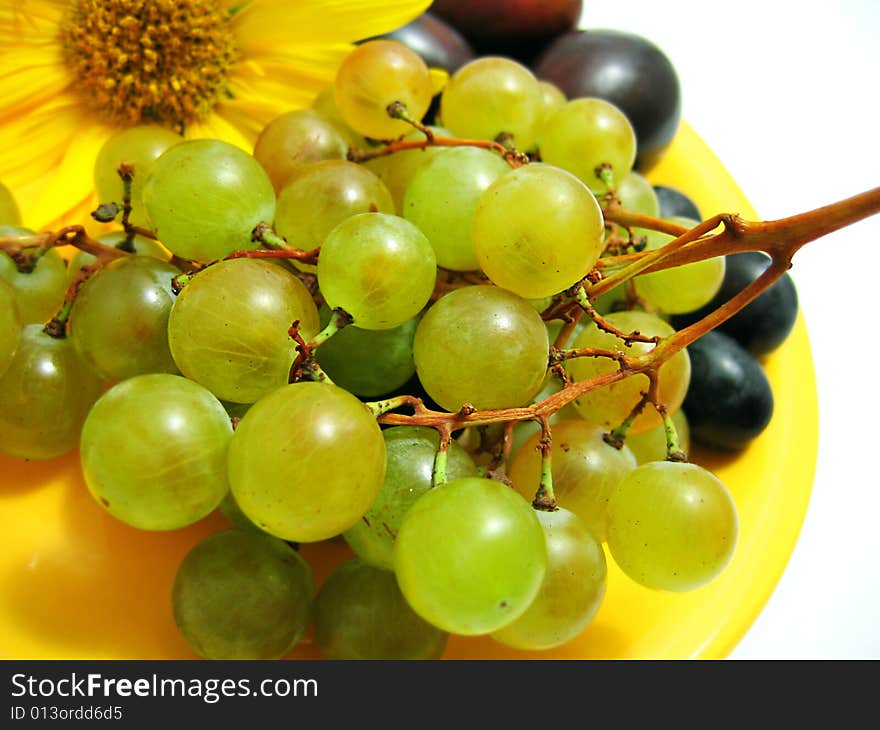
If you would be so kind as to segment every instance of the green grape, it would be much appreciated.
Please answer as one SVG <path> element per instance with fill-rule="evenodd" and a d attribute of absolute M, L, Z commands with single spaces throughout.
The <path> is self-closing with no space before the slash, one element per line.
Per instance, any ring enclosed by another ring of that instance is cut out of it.
<path fill-rule="evenodd" d="M 329 160 L 301 166 L 291 174 L 286 185 L 278 196 L 275 224 L 275 230 L 293 246 L 308 250 L 322 245 L 327 236 L 337 224 L 357 214 L 373 211 L 394 214 L 395 208 L 390 193 L 380 179 L 365 167 L 343 160 Z"/>
<path fill-rule="evenodd" d="M 652 429 L 638 434 L 627 435 L 626 444 L 630 449 L 635 457 L 638 464 L 654 461 L 662 461 L 666 459 L 667 451 L 665 429 L 662 424 Z M 687 419 L 683 410 L 679 410 L 671 417 L 677 433 L 680 449 L 687 453 L 690 447 L 690 431 Z"/>
<path fill-rule="evenodd" d="M 370 145 L 367 140 L 349 127 L 343 118 L 336 103 L 333 84 L 329 84 L 316 95 L 310 107 L 321 114 L 326 120 L 330 122 L 339 133 L 347 142 L 349 149 L 364 149 Z"/>
<path fill-rule="evenodd" d="M 54 247 L 41 256 L 31 272 L 20 272 L 14 261 L 4 252 L 0 251 L 0 278 L 9 283 L 14 291 L 21 319 L 24 324 L 42 324 L 52 318 L 57 312 L 63 302 L 67 286 L 66 263 Z M 33 231 L 9 226 L 0 226 L 0 236 L 13 235 L 30 235 Z"/>
<path fill-rule="evenodd" d="M 446 150 L 421 166 L 410 182 L 404 197 L 403 215 L 425 234 L 433 247 L 439 266 L 458 271 L 477 270 L 479 266 L 471 240 L 471 221 L 480 196 L 492 183 L 511 169 L 499 155 L 482 149 L 463 147 Z"/>
<path fill-rule="evenodd" d="M 636 374 L 614 383 L 591 390 L 575 401 L 575 406 L 583 418 L 606 428 L 616 428 L 626 419 L 649 385 L 646 375 Z M 678 410 L 686 394 L 690 379 L 690 361 L 686 349 L 681 349 L 659 368 L 659 398 L 671 415 Z M 664 338 L 673 334 L 675 329 L 655 315 L 639 311 L 625 311 L 606 315 L 606 321 L 623 333 L 639 332 L 648 337 L 658 336 Z M 623 340 L 612 334 L 601 331 L 591 322 L 573 343 L 574 348 L 591 348 L 621 352 L 630 357 L 640 357 L 651 351 L 656 346 L 650 343 L 636 342 L 627 348 Z M 567 361 L 565 367 L 574 380 L 581 381 L 619 370 L 618 363 L 610 358 L 594 357 L 583 357 Z M 662 420 L 653 407 L 648 405 L 634 421 L 630 430 L 633 434 L 648 430 L 661 424 Z"/>
<path fill-rule="evenodd" d="M 481 268 L 494 283 L 527 298 L 537 298 L 554 295 L 569 288 L 589 273 L 603 251 L 604 224 L 602 212 L 595 198 L 582 182 L 564 170 L 544 164 L 531 164 L 509 172 L 495 182 L 483 193 L 474 212 L 471 233 L 473 247 Z"/>
<path fill-rule="evenodd" d="M 682 314 L 694 311 L 709 303 L 719 291 L 725 275 L 725 257 L 719 256 L 714 258 L 698 261 L 648 274 L 641 275 L 635 279 L 635 287 L 638 294 L 655 307 L 668 314 Z M 644 231 L 647 241 L 646 250 L 655 250 L 661 248 L 673 240 L 674 236 L 654 231 Z M 667 219 L 671 222 L 690 228 L 699 222 L 681 216 Z"/>
<path fill-rule="evenodd" d="M 151 257 L 134 255 L 110 262 L 80 287 L 70 317 L 71 337 L 79 353 L 103 380 L 117 381 L 145 373 L 177 373 L 168 343 L 168 320 L 174 300 L 171 282 L 181 272 L 174 266 Z"/>
<path fill-rule="evenodd" d="M 623 208 L 652 217 L 659 217 L 659 201 L 652 185 L 642 175 L 635 171 L 631 171 L 617 184 L 616 193 Z M 636 229 L 637 233 L 643 229 Z"/>
<path fill-rule="evenodd" d="M 542 126 L 554 112 L 566 104 L 568 100 L 564 92 L 552 83 L 544 80 L 539 80 L 539 85 L 541 92 L 543 106 L 542 121 Z"/>
<path fill-rule="evenodd" d="M 80 435 L 80 430 L 92 405 L 101 393 L 101 382 L 81 359 L 69 339 L 57 339 L 45 334 L 41 325 L 30 324 L 21 330 L 15 355 L 0 380 L 0 452 L 19 459 L 46 460 L 67 452 L 75 445 Z"/>
<path fill-rule="evenodd" d="M 301 165 L 331 159 L 345 159 L 350 144 L 333 123 L 314 109 L 298 109 L 278 116 L 266 125 L 255 142 L 253 156 L 268 173 L 276 192 L 280 192 L 295 170 Z"/>
<path fill-rule="evenodd" d="M 514 491 L 500 482 L 474 477 L 464 477 L 428 491 L 410 508 L 403 521 L 394 548 L 395 571 L 401 591 L 412 608 L 423 618 L 443 630 L 464 635 L 486 634 L 498 630 L 523 614 L 538 594 L 547 566 L 547 549 L 543 531 L 534 510 Z"/>
<path fill-rule="evenodd" d="M 418 314 L 427 303 L 433 291 L 436 277 L 436 258 L 428 240 L 413 224 L 399 217 L 382 213 L 362 213 L 347 219 L 334 228 L 324 241 L 318 265 L 318 282 L 327 303 L 333 308 L 342 308 L 352 316 L 355 324 L 363 329 L 378 330 L 396 328 Z"/>
<path fill-rule="evenodd" d="M 401 426 L 387 429 L 382 432 L 386 449 L 386 469 L 384 481 L 376 499 L 359 521 L 344 533 L 345 539 L 359 557 L 372 565 L 389 570 L 394 568 L 393 550 L 396 537 L 406 513 L 415 502 L 432 487 L 432 475 L 435 456 L 439 445 L 439 434 L 434 428 Z M 456 442 L 452 440 L 447 455 L 446 475 L 449 481 L 468 476 L 477 476 L 477 469 L 467 452 Z"/>
<path fill-rule="evenodd" d="M 148 530 L 172 530 L 194 523 L 218 507 L 228 489 L 226 474 L 226 456 L 232 433 L 231 423 L 221 403 L 204 388 L 182 377 L 168 374 L 146 374 L 128 379 L 110 389 L 95 404 L 83 426 L 80 452 L 85 482 L 93 496 L 110 514 L 129 525 Z"/>
<path fill-rule="evenodd" d="M 608 545 L 612 556 L 623 572 L 640 584 L 657 590 L 684 591 L 696 589 L 719 575 L 733 555 L 738 533 L 738 518 L 734 500 L 722 482 L 712 473 L 697 465 L 681 462 L 656 461 L 641 465 L 621 481 L 611 496 L 608 507 Z"/>
<path fill-rule="evenodd" d="M 539 592 L 524 614 L 510 624 L 493 633 L 493 638 L 506 645 L 521 649 L 544 650 L 559 646 L 573 639 L 584 630 L 598 611 L 605 594 L 607 567 L 603 549 L 577 515 L 563 508 L 552 512 L 537 512 L 547 543 L 547 570 Z"/>
<path fill-rule="evenodd" d="M 532 146 L 538 133 L 544 109 L 542 90 L 532 72 L 524 66 L 510 59 L 490 56 L 475 59 L 463 66 L 453 74 L 442 93 L 440 114 L 444 122 L 458 137 L 493 140 L 503 133 L 512 135 L 516 149 L 527 150 Z"/>
<path fill-rule="evenodd" d="M 607 505 L 609 496 L 619 482 L 637 466 L 636 459 L 626 445 L 620 451 L 604 441 L 602 429 L 581 419 L 557 421 L 553 424 L 551 465 L 554 491 L 558 504 L 579 517 L 596 540 L 603 542 L 606 538 Z M 508 475 L 517 491 L 530 502 L 534 499 L 539 484 L 541 472 L 541 456 L 538 448 L 541 436 L 540 432 L 531 436 L 514 457 L 508 470 Z"/>
<path fill-rule="evenodd" d="M 238 425 L 229 451 L 229 479 L 234 498 L 247 517 L 259 527 L 281 538 L 298 542 L 313 542 L 333 537 L 352 526 L 367 510 L 378 494 L 385 473 L 385 448 L 380 429 L 372 415 L 357 398 L 341 388 L 324 383 L 302 382 L 286 386 L 263 398 L 251 408 Z"/>
<path fill-rule="evenodd" d="M 251 259 L 233 259 L 213 265 L 199 272 L 182 291 L 173 306 L 168 325 L 169 344 L 175 363 L 183 374 L 206 387 L 219 398 L 233 402 L 252 403 L 265 394 L 287 383 L 290 369 L 296 354 L 294 341 L 288 336 L 288 329 L 298 319 L 300 335 L 307 341 L 319 331 L 318 312 L 307 289 L 296 276 L 270 262 Z"/>
<path fill-rule="evenodd" d="M 150 224 L 142 199 L 144 184 L 152 171 L 159 156 L 167 150 L 182 141 L 181 136 L 166 128 L 156 125 L 141 125 L 127 128 L 111 136 L 101 148 L 96 159 L 94 169 L 94 183 L 97 196 L 102 203 L 116 202 L 122 206 L 124 193 L 122 180 L 117 172 L 122 163 L 133 164 L 134 174 L 132 181 L 131 196 L 132 211 L 128 220 L 134 225 L 148 228 Z"/>
<path fill-rule="evenodd" d="M 172 255 L 159 242 L 141 235 L 134 235 L 131 240 L 131 253 L 143 256 L 148 256 L 166 262 L 170 261 Z M 97 260 L 95 256 L 77 249 L 67 264 L 67 286 L 73 282 L 83 268 L 92 264 Z M 121 231 L 100 236 L 97 240 L 102 244 L 128 251 L 126 244 L 127 235 Z"/>
<path fill-rule="evenodd" d="M 21 214 L 15 199 L 10 190 L 0 181 L 0 225 L 17 226 L 21 226 Z"/>
<path fill-rule="evenodd" d="M 231 144 L 217 140 L 200 139 L 187 141 L 174 146 L 160 156 L 145 184 L 142 197 L 153 230 L 165 246 L 180 257 L 205 262 L 222 258 L 235 251 L 251 247 L 251 234 L 257 223 L 273 221 L 275 212 L 275 193 L 268 175 L 252 156 Z"/>
<path fill-rule="evenodd" d="M 22 324 L 15 298 L 15 293 L 11 286 L 0 278 L 0 378 L 4 374 L 13 359 L 19 340 Z"/>
<path fill-rule="evenodd" d="M 392 572 L 373 567 L 356 558 L 352 558 L 337 567 L 321 588 L 314 605 L 315 639 L 325 657 L 331 659 L 374 660 L 416 660 L 439 659 L 446 646 L 448 635 L 420 618 L 410 607 L 402 595 Z"/>
<path fill-rule="evenodd" d="M 316 352 L 317 362 L 335 384 L 359 396 L 374 397 L 390 393 L 406 383 L 415 372 L 413 345 L 418 319 L 414 317 L 395 328 L 384 330 L 365 330 L 350 324 L 321 345 Z M 320 311 L 322 324 L 326 325 L 330 318 L 330 309 L 324 305 Z"/>
<path fill-rule="evenodd" d="M 554 113 L 544 124 L 541 134 L 541 155 L 544 162 L 564 168 L 579 177 L 596 193 L 605 193 L 609 187 L 597 175 L 597 169 L 602 165 L 610 165 L 614 181 L 622 181 L 632 169 L 636 153 L 636 139 L 632 126 L 625 115 L 613 104 L 598 98 L 579 98 L 570 101 Z"/>
<path fill-rule="evenodd" d="M 423 149 L 414 149 L 397 152 L 391 155 L 382 156 L 368 160 L 363 164 L 381 179 L 391 193 L 397 212 L 403 214 L 404 208 L 404 197 L 411 180 L 421 168 L 436 156 L 449 150 L 441 146 L 429 146 Z M 425 139 L 425 135 L 416 129 L 403 137 L 403 141 L 417 141 Z M 452 137 L 452 133 L 443 127 L 431 126 L 429 128 L 435 136 Z"/>
<path fill-rule="evenodd" d="M 547 369 L 548 338 L 546 329 L 539 315 L 526 300 L 498 287 L 482 285 L 464 287 L 446 294 L 427 310 L 417 329 L 414 344 L 416 369 L 421 383 L 432 399 L 449 411 L 455 412 L 466 402 L 479 409 L 514 407 L 527 403 L 541 389 Z"/>
<path fill-rule="evenodd" d="M 173 614 L 179 630 L 196 653 L 207 659 L 277 659 L 287 653 L 301 637 L 309 622 L 311 606 L 315 591 L 311 569 L 301 556 L 282 541 L 267 535 L 233 529 L 211 535 L 200 542 L 187 554 L 175 577 L 172 594 Z"/>
<path fill-rule="evenodd" d="M 388 106 L 394 102 L 402 102 L 413 119 L 420 120 L 428 110 L 433 94 L 433 86 L 429 70 L 419 55 L 402 44 L 391 40 L 372 40 L 359 46 L 340 64 L 334 84 L 334 92 L 336 104 L 345 122 L 358 133 L 377 139 L 391 139 L 402 135 L 411 129 L 411 125 L 388 115 Z"/>

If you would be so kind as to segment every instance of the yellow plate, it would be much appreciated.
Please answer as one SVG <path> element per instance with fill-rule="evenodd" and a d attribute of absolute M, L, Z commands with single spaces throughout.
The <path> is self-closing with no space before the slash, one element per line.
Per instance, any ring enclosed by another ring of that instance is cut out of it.
<path fill-rule="evenodd" d="M 114 520 L 95 503 L 81 480 L 77 455 L 73 453 L 48 463 L 22 463 L 0 456 L 0 658 L 190 658 L 195 657 L 176 630 L 170 610 L 170 591 L 176 568 L 188 549 L 204 536 L 228 525 L 216 514 L 190 528 L 170 533 L 149 533 L 130 528 Z M 693 459 L 715 471 L 731 490 L 739 508 L 741 532 L 735 557 L 722 576 L 707 587 L 688 594 L 667 594 L 642 589 L 620 573 L 610 559 L 606 599 L 593 623 L 577 640 L 553 652 L 531 653 L 512 651 L 487 639 L 451 638 L 446 656 L 453 658 L 609 658 L 724 657 L 743 635 L 765 603 L 783 571 L 796 540 L 809 499 L 817 448 L 817 401 L 812 361 L 804 323 L 800 319 L 788 341 L 764 363 L 775 394 L 775 413 L 769 428 L 745 452 L 733 458 L 696 452 Z M 754 218 L 754 210 L 711 152 L 690 128 L 684 124 L 666 157 L 650 176 L 653 182 L 669 184 L 688 192 L 705 213 L 735 212 Z M 331 543 L 302 549 L 321 581 L 331 567 L 350 554 L 344 544 Z M 292 656 L 317 657 L 308 634 Z"/>

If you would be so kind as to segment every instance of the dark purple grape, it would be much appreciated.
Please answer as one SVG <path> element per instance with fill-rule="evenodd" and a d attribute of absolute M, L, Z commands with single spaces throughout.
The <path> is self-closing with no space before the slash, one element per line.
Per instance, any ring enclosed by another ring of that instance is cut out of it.
<path fill-rule="evenodd" d="M 441 68 L 452 73 L 475 57 L 474 51 L 466 39 L 453 27 L 446 22 L 430 13 L 425 13 L 409 23 L 381 37 L 398 41 L 420 55 L 429 67 Z"/>
<path fill-rule="evenodd" d="M 692 440 L 710 447 L 727 450 L 739 450 L 763 432 L 772 417 L 774 404 L 772 390 L 765 374 L 757 360 L 734 340 L 723 333 L 712 330 L 687 348 L 691 363 L 691 378 L 689 388 L 682 407 L 687 417 Z"/>
<path fill-rule="evenodd" d="M 689 218 L 697 221 L 701 221 L 702 217 L 698 208 L 694 202 L 687 196 L 677 189 L 666 186 L 655 185 L 653 187 L 658 199 L 659 205 L 659 216 L 662 218 L 668 218 L 677 216 Z"/>
<path fill-rule="evenodd" d="M 681 112 L 680 86 L 676 71 L 667 56 L 652 42 L 640 36 L 613 30 L 590 30 L 569 33 L 558 38 L 539 56 L 534 65 L 536 75 L 559 86 L 569 98 L 582 97 L 599 97 L 616 105 L 624 112 L 634 127 L 638 144 L 637 168 L 645 171 L 658 161 L 677 131 Z"/>
<path fill-rule="evenodd" d="M 784 274 L 781 278 L 742 310 L 717 328 L 732 337 L 755 355 L 763 355 L 775 350 L 787 337 L 794 325 L 798 311 L 798 300 L 795 286 L 789 274 Z M 672 317 L 672 323 L 676 330 L 697 321 L 731 298 L 760 276 L 770 263 L 769 257 L 759 252 L 746 252 L 726 256 L 725 276 L 720 290 L 710 303 L 695 312 Z"/>

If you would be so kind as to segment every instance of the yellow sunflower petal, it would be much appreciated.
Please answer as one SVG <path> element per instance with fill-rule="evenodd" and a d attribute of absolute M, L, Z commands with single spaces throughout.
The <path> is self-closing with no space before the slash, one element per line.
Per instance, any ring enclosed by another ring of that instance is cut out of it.
<path fill-rule="evenodd" d="M 197 124 L 191 125 L 186 131 L 186 137 L 192 139 L 208 138 L 213 139 L 220 139 L 236 146 L 249 153 L 253 152 L 253 142 L 234 125 L 215 112 L 210 115 L 207 119 Z"/>
<path fill-rule="evenodd" d="M 264 53 L 238 65 L 228 81 L 232 98 L 218 105 L 218 112 L 228 119 L 234 120 L 239 129 L 249 129 L 249 136 L 255 137 L 264 125 L 279 115 L 289 110 L 309 106 L 317 93 L 332 82 L 337 67 L 352 48 L 348 43 L 334 46 L 300 47 L 289 53 Z"/>
<path fill-rule="evenodd" d="M 262 48 L 276 46 L 291 49 L 302 43 L 311 44 L 349 42 L 388 32 L 405 24 L 419 15 L 430 5 L 430 0 L 303 0 L 294 3 L 288 0 L 254 0 L 232 18 L 240 48 L 246 53 Z"/>
<path fill-rule="evenodd" d="M 42 228 L 70 223 L 84 223 L 79 219 L 74 220 L 70 214 L 71 209 L 83 204 L 93 196 L 93 177 L 92 172 L 97 153 L 111 132 L 110 128 L 97 124 L 81 116 L 78 124 L 71 124 L 69 120 L 61 121 L 73 134 L 61 162 L 51 170 L 44 170 L 42 176 L 34 178 L 35 182 L 28 186 L 30 195 L 20 202 L 24 205 L 22 211 L 26 225 Z"/>

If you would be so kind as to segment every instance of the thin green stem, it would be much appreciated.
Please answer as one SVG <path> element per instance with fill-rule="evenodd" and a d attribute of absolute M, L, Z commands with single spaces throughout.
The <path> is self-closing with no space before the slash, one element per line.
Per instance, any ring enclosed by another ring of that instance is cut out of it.
<path fill-rule="evenodd" d="M 539 485 L 532 505 L 536 510 L 547 511 L 553 511 L 557 509 L 557 502 L 553 487 L 552 464 L 552 436 L 548 418 L 543 416 L 537 419 L 541 427 L 542 435 L 539 447 L 541 452 L 541 473 Z"/>
<path fill-rule="evenodd" d="M 675 425 L 665 406 L 657 406 L 657 411 L 662 416 L 666 443 L 666 460 L 680 462 L 687 461 L 687 457 L 685 453 L 681 448 L 679 439 Z"/>
<path fill-rule="evenodd" d="M 438 429 L 440 436 L 438 448 L 435 457 L 432 472 L 432 486 L 437 487 L 447 483 L 447 474 L 448 452 L 451 440 L 451 429 L 447 427 L 442 427 Z"/>
<path fill-rule="evenodd" d="M 353 320 L 351 316 L 341 308 L 335 308 L 332 312 L 330 320 L 326 326 L 307 343 L 308 350 L 312 352 L 321 345 L 347 326 L 351 324 Z"/>

